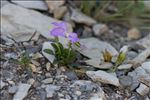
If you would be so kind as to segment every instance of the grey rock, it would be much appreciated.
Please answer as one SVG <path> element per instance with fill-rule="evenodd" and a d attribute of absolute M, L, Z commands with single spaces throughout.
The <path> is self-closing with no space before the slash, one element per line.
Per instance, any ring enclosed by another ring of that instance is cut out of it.
<path fill-rule="evenodd" d="M 88 16 L 85 15 L 79 11 L 75 9 L 72 9 L 72 12 L 71 19 L 77 23 L 82 23 L 90 26 L 96 23 L 96 21 Z"/>
<path fill-rule="evenodd" d="M 4 83 L 1 79 L 0 84 L 0 89 L 2 89 L 5 85 L 6 87 L 6 83 Z"/>
<path fill-rule="evenodd" d="M 8 4 L 10 3 L 6 0 L 1 0 L 0 8 L 7 4 Z"/>
<path fill-rule="evenodd" d="M 150 61 L 148 62 L 144 62 L 141 66 L 150 76 Z"/>
<path fill-rule="evenodd" d="M 30 90 L 31 85 L 22 83 L 20 84 L 19 84 L 17 93 L 14 95 L 13 100 L 23 100 L 26 96 L 28 92 L 29 88 Z"/>
<path fill-rule="evenodd" d="M 119 79 L 115 76 L 111 74 L 104 71 L 98 70 L 100 71 L 87 71 L 86 74 L 89 78 L 90 77 L 93 81 L 100 82 L 106 84 L 110 84 L 118 87 L 119 85 L 120 87 Z"/>
<path fill-rule="evenodd" d="M 47 85 L 45 89 L 47 93 L 47 98 L 50 98 L 54 96 L 55 91 L 59 90 L 60 88 L 60 86 L 52 85 Z"/>
<path fill-rule="evenodd" d="M 130 69 L 132 66 L 132 64 L 123 64 L 117 67 L 119 68 L 117 69 L 121 70 L 126 69 Z"/>
<path fill-rule="evenodd" d="M 141 35 L 138 29 L 136 28 L 131 28 L 127 33 L 129 39 L 138 39 L 142 36 Z"/>
<path fill-rule="evenodd" d="M 143 51 L 136 57 L 132 60 L 130 62 L 134 64 L 142 64 L 150 55 L 150 48 L 147 48 L 147 49 Z"/>
<path fill-rule="evenodd" d="M 108 69 L 112 67 L 113 66 L 112 63 L 101 63 L 100 59 L 92 59 L 90 60 L 86 60 L 85 62 L 90 65 L 91 65 L 96 68 L 103 69 Z"/>
<path fill-rule="evenodd" d="M 125 87 L 130 87 L 132 84 L 132 77 L 128 76 L 123 76 L 119 78 L 119 80 L 120 84 L 124 86 Z"/>
<path fill-rule="evenodd" d="M 29 40 L 32 35 L 36 30 L 37 32 L 33 38 L 33 40 L 37 40 L 40 34 L 46 38 L 50 39 L 55 38 L 50 35 L 49 36 L 49 32 L 54 26 L 50 23 L 54 22 L 59 21 L 50 17 L 48 17 L 36 11 L 27 9 L 13 4 L 9 4 L 4 6 L 1 8 L 1 22 L 2 24 L 1 29 L 2 37 L 6 39 L 5 40 L 13 42 L 6 36 L 12 37 L 16 40 L 22 41 Z M 68 25 L 67 23 L 68 28 L 68 32 L 72 32 L 72 28 L 69 23 Z"/>
<path fill-rule="evenodd" d="M 66 71 L 65 74 L 69 80 L 77 80 L 78 78 L 75 72 L 73 71 Z"/>
<path fill-rule="evenodd" d="M 141 39 L 138 41 L 136 43 L 145 47 L 146 48 L 150 48 L 150 32 L 149 35 L 148 35 L 142 39 Z"/>
<path fill-rule="evenodd" d="M 130 60 L 134 58 L 138 55 L 136 52 L 132 51 L 128 51 L 127 54 L 127 56 Z"/>
<path fill-rule="evenodd" d="M 53 78 L 48 78 L 42 81 L 42 82 L 46 84 L 51 83 L 53 82 Z"/>
<path fill-rule="evenodd" d="M 136 89 L 136 93 L 137 92 L 142 96 L 144 96 L 149 93 L 150 89 L 150 88 L 145 85 L 141 83 L 139 87 L 139 88 Z"/>
<path fill-rule="evenodd" d="M 53 52 L 54 50 L 51 44 L 53 42 L 47 42 L 43 43 L 43 45 L 42 52 L 45 57 L 46 57 L 52 64 L 55 58 L 55 56 L 47 53 L 43 51 L 46 49 L 51 49 Z"/>
<path fill-rule="evenodd" d="M 59 19 L 61 19 L 67 11 L 67 7 L 65 6 L 61 6 L 61 7 L 54 9 L 54 18 Z"/>
<path fill-rule="evenodd" d="M 11 94 L 15 94 L 17 92 L 18 88 L 17 86 L 12 86 L 11 88 L 10 86 L 8 92 Z"/>
<path fill-rule="evenodd" d="M 108 27 L 104 24 L 95 24 L 94 26 L 93 24 L 93 29 L 94 33 L 96 36 L 100 36 L 105 33 L 109 31 Z"/>
<path fill-rule="evenodd" d="M 103 59 L 103 57 L 102 52 L 105 51 L 106 48 L 108 52 L 109 51 L 112 55 L 113 56 L 118 55 L 118 53 L 116 49 L 106 42 L 100 41 L 98 39 L 94 38 L 87 38 L 85 39 L 81 39 L 80 42 L 82 44 L 84 44 L 85 48 L 85 50 L 83 47 L 83 50 L 77 49 L 80 53 L 94 60 L 95 59 L 101 59 L 99 60 Z"/>
<path fill-rule="evenodd" d="M 106 100 L 105 95 L 104 97 L 104 93 L 94 93 L 96 94 L 92 94 L 92 96 L 88 99 L 91 100 Z"/>
<path fill-rule="evenodd" d="M 29 8 L 41 10 L 48 10 L 48 8 L 44 1 L 43 0 L 33 1 L 22 1 L 12 0 L 11 2 L 15 3 L 24 7 Z"/>

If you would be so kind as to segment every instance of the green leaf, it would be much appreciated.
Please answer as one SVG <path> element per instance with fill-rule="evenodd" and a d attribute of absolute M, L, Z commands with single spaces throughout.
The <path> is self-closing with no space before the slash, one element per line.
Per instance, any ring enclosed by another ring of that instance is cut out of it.
<path fill-rule="evenodd" d="M 53 51 L 50 49 L 44 49 L 43 51 L 46 53 L 53 55 L 54 55 Z"/>

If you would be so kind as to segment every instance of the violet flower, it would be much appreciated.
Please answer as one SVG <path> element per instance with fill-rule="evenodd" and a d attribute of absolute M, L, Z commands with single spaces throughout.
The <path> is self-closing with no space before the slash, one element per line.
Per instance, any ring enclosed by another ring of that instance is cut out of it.
<path fill-rule="evenodd" d="M 57 27 L 53 29 L 50 33 L 52 36 L 56 37 L 61 36 L 67 38 L 72 42 L 70 43 L 74 43 L 79 42 L 79 37 L 78 39 L 77 33 L 68 33 L 67 30 L 67 24 L 64 22 L 56 23 L 58 22 L 55 22 L 51 23 Z"/>

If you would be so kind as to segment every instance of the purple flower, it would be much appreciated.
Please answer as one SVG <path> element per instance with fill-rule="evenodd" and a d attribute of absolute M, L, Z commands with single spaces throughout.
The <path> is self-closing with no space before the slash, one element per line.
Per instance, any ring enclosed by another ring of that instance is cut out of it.
<path fill-rule="evenodd" d="M 56 27 L 49 33 L 53 36 L 56 37 L 61 36 L 67 38 L 72 42 L 70 43 L 74 43 L 79 42 L 79 39 L 76 33 L 68 33 L 67 30 L 67 26 L 65 22 L 59 22 L 61 23 L 54 22 L 52 24 Z"/>
<path fill-rule="evenodd" d="M 79 39 L 76 33 L 69 33 L 68 38 L 68 39 L 73 43 L 79 42 Z"/>
<path fill-rule="evenodd" d="M 53 30 L 51 30 L 50 34 L 55 37 L 56 37 L 60 36 L 65 37 L 66 35 L 67 26 L 65 22 L 58 23 L 56 22 L 51 23 L 56 26 Z"/>

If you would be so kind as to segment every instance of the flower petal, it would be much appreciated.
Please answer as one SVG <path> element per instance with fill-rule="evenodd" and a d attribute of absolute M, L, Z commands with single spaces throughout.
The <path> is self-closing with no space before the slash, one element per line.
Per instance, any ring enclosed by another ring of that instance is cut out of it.
<path fill-rule="evenodd" d="M 73 43 L 78 42 L 79 42 L 79 39 L 76 33 L 69 33 L 68 39 Z"/>
<path fill-rule="evenodd" d="M 63 28 L 59 27 L 58 28 L 54 28 L 50 33 L 52 36 L 56 37 L 61 36 L 65 37 L 65 30 Z"/>
<path fill-rule="evenodd" d="M 51 23 L 56 26 L 58 26 L 62 28 L 66 31 L 67 31 L 67 26 L 66 22 L 62 22 L 58 23 L 56 22 Z"/>

